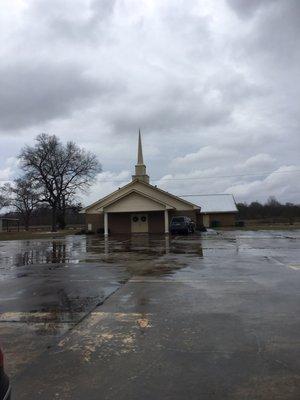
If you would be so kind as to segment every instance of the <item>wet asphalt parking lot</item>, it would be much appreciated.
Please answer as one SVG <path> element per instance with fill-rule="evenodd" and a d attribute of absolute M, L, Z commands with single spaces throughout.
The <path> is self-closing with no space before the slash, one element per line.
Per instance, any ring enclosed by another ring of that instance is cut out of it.
<path fill-rule="evenodd" d="M 1 342 L 6 354 L 8 371 L 12 378 L 14 399 L 147 399 L 250 399 L 300 399 L 300 231 L 229 231 L 214 235 L 191 236 L 187 237 L 139 236 L 104 239 L 96 236 L 68 236 L 64 238 L 0 242 L 0 318 Z"/>

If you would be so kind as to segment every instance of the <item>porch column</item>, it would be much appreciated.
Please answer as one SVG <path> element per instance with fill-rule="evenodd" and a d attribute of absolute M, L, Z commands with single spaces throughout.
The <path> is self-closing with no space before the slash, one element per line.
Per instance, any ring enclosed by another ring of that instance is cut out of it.
<path fill-rule="evenodd" d="M 164 212 L 165 226 L 165 234 L 169 234 L 169 218 L 168 211 L 166 208 Z"/>
<path fill-rule="evenodd" d="M 104 236 L 107 237 L 108 235 L 108 213 L 106 212 L 104 212 Z"/>

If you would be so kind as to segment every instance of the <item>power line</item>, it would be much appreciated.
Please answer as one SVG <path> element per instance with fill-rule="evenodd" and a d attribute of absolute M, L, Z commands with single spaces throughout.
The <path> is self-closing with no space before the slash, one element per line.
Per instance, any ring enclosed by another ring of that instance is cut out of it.
<path fill-rule="evenodd" d="M 278 171 L 272 172 L 272 171 L 260 173 L 252 174 L 234 175 L 214 176 L 207 177 L 189 178 L 170 178 L 162 179 L 164 178 L 156 179 L 151 179 L 154 181 L 162 180 L 163 182 L 165 181 L 184 180 L 193 180 L 212 179 L 226 178 L 237 177 L 258 176 L 261 176 L 271 174 L 278 174 L 287 173 L 300 172 L 300 170 L 294 170 L 292 171 Z"/>
<path fill-rule="evenodd" d="M 289 171 L 269 171 L 257 173 L 247 174 L 230 175 L 201 177 L 193 178 L 185 177 L 187 178 L 161 178 L 151 179 L 151 181 L 155 182 L 160 181 L 164 182 L 169 181 L 179 181 L 194 180 L 217 179 L 224 178 L 243 177 L 258 176 L 262 176 L 270 174 L 283 174 L 296 173 L 300 172 L 300 170 L 293 170 Z M 106 179 L 97 181 L 100 183 L 102 182 L 109 183 L 120 183 L 125 181 L 129 178 L 125 178 L 123 179 L 111 179 L 106 180 Z M 5 179 L 1 178 L 0 181 L 9 181 L 12 179 Z"/>
<path fill-rule="evenodd" d="M 154 182 L 160 181 L 162 182 L 169 181 L 176 181 L 197 180 L 214 179 L 227 178 L 238 177 L 257 176 L 261 176 L 271 174 L 284 174 L 289 173 L 300 172 L 300 170 L 295 170 L 291 171 L 270 171 L 258 173 L 248 174 L 231 175 L 217 176 L 200 177 L 194 178 L 165 178 L 155 178 L 150 180 Z M 100 180 L 97 182 L 123 182 L 126 180 L 125 178 L 121 180 L 113 180 L 115 179 L 109 180 Z"/>
<path fill-rule="evenodd" d="M 199 194 L 175 194 L 179 197 L 185 197 L 206 196 L 230 195 L 233 193 L 220 193 L 214 194 L 216 193 L 208 194 L 203 194 L 197 193 Z M 255 195 L 255 197 L 265 197 L 271 195 L 269 194 L 258 194 L 260 195 Z M 292 195 L 300 193 L 300 191 L 292 191 L 294 192 L 289 192 L 289 195 Z M 235 197 L 245 197 L 242 195 L 238 195 L 234 194 Z"/>

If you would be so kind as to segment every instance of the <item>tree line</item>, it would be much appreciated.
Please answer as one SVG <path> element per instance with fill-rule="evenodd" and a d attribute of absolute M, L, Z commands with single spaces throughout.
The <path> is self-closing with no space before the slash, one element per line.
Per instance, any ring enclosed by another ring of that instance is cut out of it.
<path fill-rule="evenodd" d="M 267 219 L 269 218 L 278 219 L 282 218 L 287 219 L 291 222 L 293 222 L 300 219 L 300 204 L 294 204 L 288 202 L 284 204 L 280 203 L 273 195 L 265 203 L 261 203 L 257 201 L 253 202 L 249 204 L 245 203 L 237 203 L 238 213 L 239 211 L 238 218 L 243 219 L 249 220 L 254 219 Z"/>
<path fill-rule="evenodd" d="M 0 208 L 9 207 L 20 215 L 24 222 L 25 229 L 28 230 L 33 213 L 37 210 L 46 209 L 51 211 L 51 222 L 52 230 L 64 229 L 66 225 L 66 216 L 67 210 L 76 208 L 78 203 L 77 198 L 78 194 L 87 190 L 94 180 L 96 176 L 102 169 L 96 155 L 79 147 L 74 142 L 70 141 L 65 144 L 55 135 L 51 135 L 43 133 L 37 136 L 33 146 L 26 145 L 21 151 L 18 157 L 20 161 L 20 176 L 11 183 L 4 184 L 0 189 Z"/>

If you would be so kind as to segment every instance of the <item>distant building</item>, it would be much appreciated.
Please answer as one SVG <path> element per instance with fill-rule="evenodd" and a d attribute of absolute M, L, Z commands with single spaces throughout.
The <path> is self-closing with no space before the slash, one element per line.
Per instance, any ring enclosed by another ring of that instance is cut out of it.
<path fill-rule="evenodd" d="M 0 232 L 7 231 L 7 232 L 13 229 L 17 229 L 19 232 L 20 226 L 19 219 L 15 218 L 4 217 L 0 217 Z"/>
<path fill-rule="evenodd" d="M 234 207 L 231 203 L 233 198 L 231 195 L 223 195 L 199 196 L 195 197 L 195 203 L 177 196 L 156 187 L 150 184 L 143 158 L 142 146 L 140 133 L 139 132 L 138 145 L 138 158 L 134 174 L 131 182 L 83 209 L 81 213 L 85 214 L 86 228 L 91 231 L 99 232 L 103 232 L 106 237 L 108 234 L 139 233 L 169 233 L 169 227 L 170 219 L 174 216 L 187 216 L 193 219 L 198 227 L 203 225 L 207 226 L 211 226 L 214 218 L 219 221 L 219 226 L 234 225 L 234 214 L 237 210 L 233 199 Z M 200 209 L 204 206 L 204 211 Z"/>

